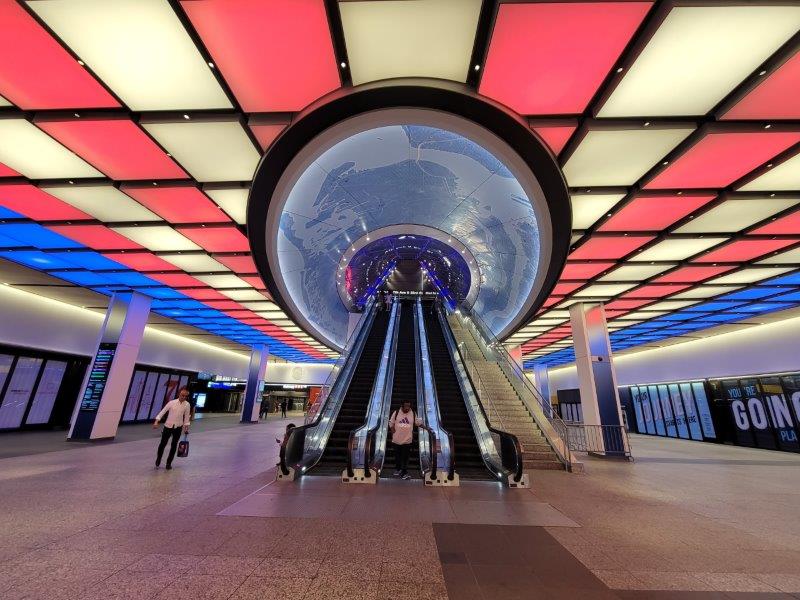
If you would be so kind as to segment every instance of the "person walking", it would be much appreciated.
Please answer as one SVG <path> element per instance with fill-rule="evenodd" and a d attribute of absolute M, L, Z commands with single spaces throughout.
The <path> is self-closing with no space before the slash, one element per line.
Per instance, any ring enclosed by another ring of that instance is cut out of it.
<path fill-rule="evenodd" d="M 385 297 L 385 310 L 390 313 L 393 300 L 392 292 L 391 291 L 387 291 Z"/>
<path fill-rule="evenodd" d="M 390 415 L 389 427 L 392 434 L 391 442 L 395 445 L 395 458 L 396 468 L 393 476 L 401 478 L 410 481 L 411 477 L 408 473 L 408 464 L 413 438 L 413 430 L 415 426 L 431 432 L 430 428 L 422 424 L 421 419 L 417 418 L 411 407 L 411 401 L 402 402 L 400 410 L 395 411 Z"/>
<path fill-rule="evenodd" d="M 188 401 L 189 391 L 185 386 L 179 390 L 178 397 L 168 402 L 157 415 L 152 428 L 157 429 L 162 418 L 166 417 L 157 453 L 155 467 L 159 469 L 166 443 L 171 440 L 170 448 L 167 459 L 166 470 L 172 469 L 172 464 L 180 438 L 181 432 L 188 433 L 190 421 L 191 407 Z"/>
<path fill-rule="evenodd" d="M 286 418 L 287 416 L 288 400 L 287 398 L 283 398 L 281 402 L 281 414 L 282 418 Z"/>

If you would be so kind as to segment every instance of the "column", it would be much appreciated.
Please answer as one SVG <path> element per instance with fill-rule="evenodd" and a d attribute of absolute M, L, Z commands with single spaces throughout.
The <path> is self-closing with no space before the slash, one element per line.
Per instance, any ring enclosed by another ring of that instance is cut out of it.
<path fill-rule="evenodd" d="M 534 376 L 535 384 L 544 399 L 549 405 L 551 404 L 549 384 L 549 375 L 548 366 L 545 364 L 534 364 Z"/>
<path fill-rule="evenodd" d="M 269 353 L 268 347 L 262 344 L 258 344 L 253 346 L 251 354 L 247 377 L 247 382 L 246 386 L 241 418 L 241 423 L 257 423 L 259 420 L 261 397 Z"/>
<path fill-rule="evenodd" d="M 602 428 L 602 435 L 598 435 L 596 426 L 618 426 L 623 423 L 604 309 L 602 304 L 577 303 L 569 306 L 584 425 L 590 426 L 586 430 L 587 440 L 598 442 L 593 444 L 597 452 L 603 452 L 608 455 L 618 454 L 624 451 L 624 438 L 612 428 Z"/>
<path fill-rule="evenodd" d="M 151 298 L 135 292 L 114 293 L 110 301 L 90 369 L 85 378 L 73 416 L 68 439 L 81 440 L 106 440 L 115 438 L 150 310 Z"/>

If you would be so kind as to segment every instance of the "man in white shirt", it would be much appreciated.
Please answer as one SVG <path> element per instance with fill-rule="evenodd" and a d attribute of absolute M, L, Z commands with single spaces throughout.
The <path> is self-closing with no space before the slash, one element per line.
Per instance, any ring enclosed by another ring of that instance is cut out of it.
<path fill-rule="evenodd" d="M 412 441 L 413 441 L 413 430 L 415 426 L 430 431 L 415 414 L 411 407 L 411 401 L 404 401 L 401 406 L 401 409 L 392 413 L 390 417 L 389 425 L 392 435 L 391 440 L 395 447 L 395 455 L 396 469 L 394 473 L 394 477 L 400 477 L 406 480 L 412 479 L 407 470 Z"/>
<path fill-rule="evenodd" d="M 162 456 L 168 440 L 171 438 L 170 450 L 167 458 L 166 469 L 170 470 L 176 451 L 181 432 L 188 433 L 191 411 L 191 406 L 188 401 L 189 393 L 188 388 L 184 387 L 179 390 L 178 397 L 168 402 L 157 415 L 152 428 L 157 429 L 161 419 L 166 415 L 166 419 L 158 449 L 155 467 L 160 468 Z"/>

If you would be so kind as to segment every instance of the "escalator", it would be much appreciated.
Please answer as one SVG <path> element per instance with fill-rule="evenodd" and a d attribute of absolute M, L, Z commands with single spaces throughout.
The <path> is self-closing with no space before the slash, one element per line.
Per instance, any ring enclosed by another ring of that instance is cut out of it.
<path fill-rule="evenodd" d="M 424 307 L 424 322 L 427 333 L 430 356 L 441 417 L 443 427 L 452 434 L 454 443 L 454 457 L 455 467 L 461 479 L 496 479 L 489 472 L 483 459 L 480 447 L 476 438 L 451 358 L 438 317 L 431 309 L 431 305 L 427 303 Z"/>
<path fill-rule="evenodd" d="M 347 464 L 348 444 L 351 432 L 361 427 L 364 423 L 387 331 L 389 316 L 389 312 L 381 312 L 376 315 L 359 360 L 354 372 L 321 458 L 313 468 L 313 475 L 341 475 Z"/>
<path fill-rule="evenodd" d="M 410 401 L 415 412 L 417 412 L 416 355 L 414 332 L 414 312 L 412 302 L 405 302 L 400 313 L 399 331 L 395 361 L 390 414 L 400 409 L 402 401 Z M 414 431 L 408 467 L 408 472 L 414 480 L 422 477 L 419 468 L 419 448 L 417 427 Z M 395 447 L 389 440 L 386 447 L 386 452 L 382 472 L 383 477 L 391 476 L 395 469 Z"/>

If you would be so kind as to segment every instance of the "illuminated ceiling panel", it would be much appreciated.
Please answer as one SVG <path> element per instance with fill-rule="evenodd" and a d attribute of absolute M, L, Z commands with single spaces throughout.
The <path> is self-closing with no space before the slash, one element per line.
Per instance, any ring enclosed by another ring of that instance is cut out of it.
<path fill-rule="evenodd" d="M 800 106 L 795 100 L 800 93 L 800 52 L 797 52 L 771 73 L 765 75 L 758 85 L 724 114 L 723 119 L 750 119 L 754 120 L 777 119 L 800 119 Z"/>
<path fill-rule="evenodd" d="M 721 276 L 709 281 L 708 284 L 713 285 L 754 283 L 771 277 L 775 277 L 791 270 L 790 268 L 760 267 L 762 268 L 746 268 L 731 274 Z"/>
<path fill-rule="evenodd" d="M 679 6 L 673 8 L 598 113 L 599 117 L 702 115 L 711 109 L 793 35 L 800 29 L 800 7 L 794 6 Z"/>
<path fill-rule="evenodd" d="M 683 290 L 691 286 L 687 284 L 668 284 L 666 285 L 646 285 L 639 288 L 626 294 L 623 298 L 631 298 L 635 299 L 642 298 L 646 298 L 659 299 Z"/>
<path fill-rule="evenodd" d="M 711 247 L 724 242 L 727 238 L 705 238 L 689 239 L 677 238 L 675 239 L 668 239 L 661 242 L 634 256 L 632 260 L 639 261 L 680 261 L 699 253 Z"/>
<path fill-rule="evenodd" d="M 797 199 L 757 198 L 751 199 L 733 199 L 727 200 L 703 213 L 684 225 L 675 230 L 675 233 L 698 233 L 737 232 L 788 208 L 798 203 Z"/>
<path fill-rule="evenodd" d="M 229 222 L 228 217 L 195 186 L 135 186 L 125 185 L 120 189 L 143 205 L 156 213 L 164 219 L 172 223 L 198 223 Z"/>
<path fill-rule="evenodd" d="M 637 284 L 595 284 L 582 289 L 575 294 L 576 297 L 585 297 L 610 298 L 618 295 L 635 286 Z"/>
<path fill-rule="evenodd" d="M 578 125 L 548 125 L 536 126 L 532 124 L 531 127 L 542 139 L 556 156 L 560 153 L 576 129 Z"/>
<path fill-rule="evenodd" d="M 250 286 L 240 278 L 238 276 L 231 274 L 225 275 L 197 275 L 197 278 L 207 284 L 217 289 L 234 288 L 249 288 Z"/>
<path fill-rule="evenodd" d="M 595 222 L 605 214 L 623 198 L 625 194 L 571 194 L 570 198 L 572 209 L 573 229 L 587 229 L 592 226 Z"/>
<path fill-rule="evenodd" d="M 37 0 L 27 3 L 45 22 L 131 109 L 138 111 L 231 108 L 231 103 L 168 2 L 163 0 L 72 0 L 65 2 L 58 0 Z"/>
<path fill-rule="evenodd" d="M 354 85 L 370 81 L 400 77 L 430 77 L 460 81 L 466 81 L 481 5 L 480 0 L 417 0 L 413 2 L 390 0 L 375 2 L 339 2 L 352 80 Z"/>
<path fill-rule="evenodd" d="M 8 119 L 0 119 L 0 161 L 20 173 L 31 179 L 102 177 L 101 173 L 25 119 L 12 118 Z"/>
<path fill-rule="evenodd" d="M 752 260 L 760 257 L 771 252 L 779 250 L 787 246 L 795 244 L 799 240 L 791 240 L 781 239 L 775 240 L 745 239 L 732 242 L 718 249 L 712 251 L 694 260 L 694 262 L 738 262 Z"/>
<path fill-rule="evenodd" d="M 43 186 L 43 190 L 99 220 L 105 222 L 118 222 L 129 221 L 133 222 L 148 221 L 160 221 L 159 217 L 136 202 L 112 185 L 67 185 L 65 186 Z"/>
<path fill-rule="evenodd" d="M 563 171 L 570 186 L 632 185 L 648 171 L 663 157 L 691 133 L 694 129 L 683 127 L 668 128 L 643 127 L 636 129 L 615 130 L 603 129 L 589 131 L 565 164 Z"/>
<path fill-rule="evenodd" d="M 221 208 L 225 211 L 230 218 L 239 224 L 244 225 L 246 222 L 246 212 L 249 189 L 243 188 L 220 189 L 204 188 L 204 192 Z"/>
<path fill-rule="evenodd" d="M 775 166 L 765 173 L 746 184 L 738 188 L 739 191 L 773 191 L 796 190 L 800 189 L 800 154 L 798 154 Z"/>
<path fill-rule="evenodd" d="M 250 255 L 244 255 L 240 256 L 218 256 L 217 259 L 223 264 L 234 272 L 239 273 L 257 273 L 258 271 L 253 259 Z"/>
<path fill-rule="evenodd" d="M 228 270 L 221 264 L 206 254 L 163 254 L 161 258 L 179 267 L 185 271 L 191 273 L 214 272 L 224 272 Z"/>
<path fill-rule="evenodd" d="M 0 206 L 39 221 L 91 220 L 91 216 L 80 210 L 60 200 L 30 184 L 10 184 L 0 185 Z"/>
<path fill-rule="evenodd" d="M 760 260 L 757 264 L 800 264 L 800 248 L 796 248 L 785 252 L 782 252 L 768 258 Z"/>
<path fill-rule="evenodd" d="M 113 230 L 122 235 L 136 242 L 147 249 L 154 251 L 183 251 L 198 250 L 201 248 L 169 226 L 161 225 L 163 226 L 143 226 L 139 227 L 133 226 L 114 227 Z"/>
<path fill-rule="evenodd" d="M 181 122 L 142 122 L 143 127 L 186 168 L 195 179 L 202 182 L 215 181 L 250 181 L 261 156 L 242 127 L 238 120 L 202 121 L 185 120 Z"/>
<path fill-rule="evenodd" d="M 595 276 L 612 267 L 615 263 L 611 262 L 595 263 L 588 263 L 568 262 L 564 268 L 560 277 L 563 280 L 584 280 Z"/>
<path fill-rule="evenodd" d="M 577 2 L 573 3 L 501 4 L 498 11 L 479 91 L 523 114 L 547 114 L 582 113 L 651 7 L 651 2 Z"/>
<path fill-rule="evenodd" d="M 646 265 L 632 264 L 630 265 L 624 265 L 618 268 L 604 276 L 598 279 L 598 281 L 643 281 L 673 267 L 675 265 L 666 264 Z"/>
<path fill-rule="evenodd" d="M 1 163 L 0 164 L 0 177 L 14 177 L 19 176 L 19 173 Z"/>
<path fill-rule="evenodd" d="M 177 228 L 180 232 L 198 244 L 209 252 L 249 252 L 250 248 L 248 239 L 233 224 L 232 226 L 214 227 L 183 227 Z"/>
<path fill-rule="evenodd" d="M 54 120 L 36 119 L 36 125 L 111 178 L 117 180 L 162 179 L 178 179 L 188 177 L 186 173 L 150 138 L 134 123 L 127 119 L 106 119 L 75 118 L 67 120 Z"/>
<path fill-rule="evenodd" d="M 141 249 L 142 246 L 106 227 L 102 225 L 62 225 L 48 227 L 53 231 L 57 233 L 96 250 L 128 250 Z"/>
<path fill-rule="evenodd" d="M 137 271 L 175 271 L 179 269 L 176 266 L 171 264 L 160 257 L 148 252 L 131 252 L 129 253 L 115 252 L 103 254 L 108 258 Z"/>
<path fill-rule="evenodd" d="M 795 212 L 776 220 L 753 231 L 753 234 L 769 235 L 773 234 L 782 235 L 795 235 L 800 234 L 800 212 Z"/>
<path fill-rule="evenodd" d="M 619 259 L 634 251 L 641 246 L 652 240 L 652 236 L 605 236 L 601 237 L 595 237 L 590 239 L 569 255 L 569 259 L 573 260 L 612 259 Z"/>
<path fill-rule="evenodd" d="M 599 228 L 599 231 L 658 231 L 666 228 L 691 213 L 696 209 L 714 199 L 714 195 L 682 195 L 680 196 L 645 196 L 636 198 L 627 204 L 617 212 Z"/>
<path fill-rule="evenodd" d="M 737 287 L 719 286 L 703 285 L 677 294 L 670 299 L 700 299 L 713 297 L 724 293 L 733 291 L 738 289 Z"/>
<path fill-rule="evenodd" d="M 253 124 L 251 119 L 249 127 L 257 139 L 262 150 L 266 150 L 272 143 L 282 132 L 286 128 L 287 124 L 261 124 L 257 125 Z"/>
<path fill-rule="evenodd" d="M 673 283 L 678 282 L 693 283 L 702 281 L 731 270 L 736 267 L 730 266 L 685 266 L 673 272 L 656 279 L 653 283 Z"/>
<path fill-rule="evenodd" d="M 340 81 L 325 6 L 323 0 L 271 0 L 267 2 L 255 2 L 251 0 L 208 0 L 201 2 L 183 0 L 181 4 L 243 109 L 248 112 L 279 112 L 298 111 L 319 97 L 339 87 Z"/>
<path fill-rule="evenodd" d="M 86 108 L 115 107 L 120 104 L 44 29 L 16 2 L 7 0 L 0 3 L 0 21 L 2 28 L 0 39 L 0 92 L 22 109 Z M 10 105 L 0 98 L 0 106 Z"/>
<path fill-rule="evenodd" d="M 739 179 L 774 156 L 800 141 L 800 132 L 762 132 L 743 132 L 709 133 L 680 156 L 645 185 L 645 189 L 684 188 L 722 188 Z"/>

